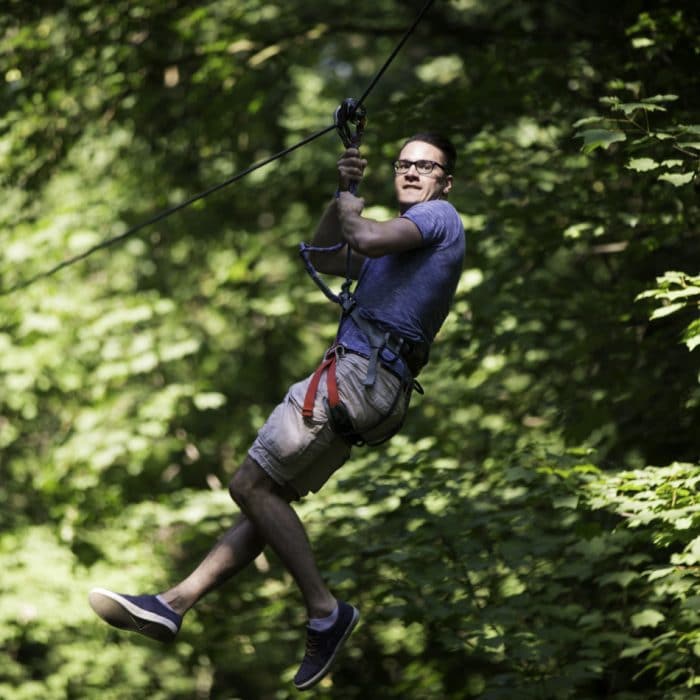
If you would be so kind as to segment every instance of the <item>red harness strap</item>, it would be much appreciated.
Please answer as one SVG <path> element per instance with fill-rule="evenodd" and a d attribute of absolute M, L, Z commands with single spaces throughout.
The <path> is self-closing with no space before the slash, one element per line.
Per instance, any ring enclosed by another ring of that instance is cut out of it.
<path fill-rule="evenodd" d="M 302 412 L 303 417 L 310 418 L 313 416 L 313 410 L 319 386 L 323 373 L 326 372 L 326 377 L 329 407 L 334 408 L 340 404 L 340 400 L 337 383 L 336 370 L 336 366 L 337 356 L 335 348 L 331 348 L 327 353 L 325 358 L 318 367 L 311 378 L 305 397 Z"/>

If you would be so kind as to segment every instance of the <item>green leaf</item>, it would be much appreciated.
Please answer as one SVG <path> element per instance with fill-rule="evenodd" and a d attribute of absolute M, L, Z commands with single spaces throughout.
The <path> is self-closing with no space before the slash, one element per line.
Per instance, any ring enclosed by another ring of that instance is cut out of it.
<path fill-rule="evenodd" d="M 628 658 L 635 657 L 653 648 L 653 646 L 650 640 L 646 638 L 644 638 L 624 648 L 620 654 L 620 658 Z"/>
<path fill-rule="evenodd" d="M 667 316 L 687 306 L 683 303 L 676 303 L 663 306 L 654 310 L 651 315 L 649 319 L 653 320 Z"/>
<path fill-rule="evenodd" d="M 691 172 L 686 173 L 666 173 L 659 176 L 658 180 L 669 182 L 676 187 L 680 187 L 689 183 L 693 180 L 695 173 Z"/>
<path fill-rule="evenodd" d="M 659 167 L 659 163 L 648 157 L 644 157 L 642 158 L 637 158 L 631 159 L 626 167 L 629 169 L 634 170 L 638 172 L 644 172 L 649 171 L 655 169 Z"/>
<path fill-rule="evenodd" d="M 198 410 L 217 409 L 226 404 L 226 398 L 223 394 L 216 392 L 203 392 L 193 396 L 193 402 Z"/>
<path fill-rule="evenodd" d="M 678 530 L 687 530 L 691 528 L 693 524 L 693 517 L 681 517 L 673 520 L 674 527 Z"/>
<path fill-rule="evenodd" d="M 565 495 L 567 496 L 554 497 L 552 500 L 552 506 L 556 509 L 576 509 L 578 504 L 579 500 L 578 496 L 574 495 Z"/>
<path fill-rule="evenodd" d="M 689 565 L 695 565 L 700 563 L 700 536 L 694 539 L 687 545 L 685 550 L 686 554 L 686 560 Z"/>
<path fill-rule="evenodd" d="M 700 287 L 693 285 L 689 285 L 691 286 L 686 286 L 679 290 L 669 291 L 665 294 L 665 298 L 671 301 L 678 299 L 685 299 L 696 296 L 700 296 Z"/>
<path fill-rule="evenodd" d="M 670 102 L 678 100 L 680 96 L 673 94 L 666 94 L 664 95 L 656 95 L 647 98 L 643 98 L 642 102 L 647 103 L 651 103 Z"/>
<path fill-rule="evenodd" d="M 684 341 L 690 351 L 694 350 L 700 343 L 700 333 L 698 333 L 684 340 Z"/>
<path fill-rule="evenodd" d="M 666 619 L 664 615 L 656 610 L 652 609 L 646 609 L 630 617 L 632 626 L 637 629 L 643 627 L 657 627 L 660 623 Z"/>
<path fill-rule="evenodd" d="M 604 121 L 609 118 L 607 117 L 595 115 L 597 116 L 593 116 L 585 117 L 574 122 L 572 126 L 575 128 L 579 128 L 583 126 Z"/>
<path fill-rule="evenodd" d="M 672 574 L 676 571 L 676 567 L 672 566 L 670 567 L 665 567 L 653 570 L 647 576 L 647 581 L 651 582 L 658 579 L 664 578 Z"/>
<path fill-rule="evenodd" d="M 639 573 L 635 571 L 620 571 L 607 574 L 600 577 L 600 584 L 616 583 L 623 588 L 627 588 L 632 582 L 640 577 Z"/>
<path fill-rule="evenodd" d="M 642 110 L 647 112 L 662 111 L 667 111 L 666 108 L 660 105 L 643 102 L 635 102 L 623 103 L 621 102 L 610 106 L 615 111 L 622 111 L 627 116 L 637 111 Z"/>
<path fill-rule="evenodd" d="M 689 350 L 694 350 L 700 343 L 700 319 L 695 319 L 685 330 L 683 336 L 683 340 L 688 347 Z"/>
<path fill-rule="evenodd" d="M 602 148 L 606 149 L 612 144 L 618 142 L 625 141 L 627 137 L 624 132 L 619 130 L 597 129 L 591 129 L 576 133 L 575 137 L 583 138 L 583 145 L 581 149 L 583 153 L 588 154 L 598 148 Z"/>

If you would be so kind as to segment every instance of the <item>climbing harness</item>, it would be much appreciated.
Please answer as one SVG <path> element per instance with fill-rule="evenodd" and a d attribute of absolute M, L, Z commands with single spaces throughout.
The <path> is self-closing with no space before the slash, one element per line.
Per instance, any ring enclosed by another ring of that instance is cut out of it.
<path fill-rule="evenodd" d="M 353 280 L 351 276 L 352 250 L 345 240 L 331 246 L 314 246 L 301 242 L 299 251 L 307 271 L 314 282 L 328 299 L 338 304 L 341 308 L 338 336 L 343 322 L 349 316 L 364 335 L 370 348 L 368 367 L 363 384 L 367 391 L 375 386 L 379 364 L 390 368 L 400 359 L 410 374 L 410 378 L 394 369 L 390 369 L 401 379 L 389 409 L 376 425 L 364 432 L 370 434 L 393 413 L 401 396 L 406 394 L 406 401 L 410 400 L 410 394 L 413 389 L 423 393 L 422 388 L 415 378 L 423 365 L 427 362 L 428 349 L 419 343 L 414 343 L 382 328 L 364 315 L 351 288 Z M 358 445 L 367 444 L 376 445 L 386 441 L 400 429 L 401 423 L 377 440 L 370 441 L 357 431 L 347 408 L 340 398 L 336 370 L 337 360 L 347 352 L 355 352 L 340 344 L 337 337 L 313 375 L 308 386 L 301 415 L 308 419 L 312 418 L 313 410 L 321 379 L 325 373 L 327 390 L 326 410 L 332 429 L 349 443 Z M 334 122 L 338 133 L 345 147 L 359 149 L 367 119 L 366 110 L 355 100 L 348 98 L 334 111 Z M 310 258 L 310 253 L 328 254 L 340 251 L 347 246 L 345 279 L 339 294 L 335 294 L 320 277 Z M 358 183 L 350 183 L 350 191 L 356 195 Z"/>
<path fill-rule="evenodd" d="M 160 212 L 122 233 L 99 242 L 80 253 L 64 260 L 52 267 L 0 291 L 0 297 L 28 287 L 37 281 L 51 276 L 67 267 L 83 260 L 101 250 L 106 249 L 131 237 L 143 229 L 164 219 L 198 201 L 230 185 L 256 170 L 277 160 L 333 130 L 341 130 L 338 120 L 342 123 L 342 131 L 349 129 L 348 124 L 354 124 L 360 130 L 364 127 L 363 118 L 364 102 L 429 9 L 435 0 L 428 0 L 415 19 L 358 100 L 345 101 L 341 106 L 344 111 L 334 119 L 334 124 L 324 128 L 281 151 L 252 165 L 222 182 L 188 198 L 182 202 Z"/>

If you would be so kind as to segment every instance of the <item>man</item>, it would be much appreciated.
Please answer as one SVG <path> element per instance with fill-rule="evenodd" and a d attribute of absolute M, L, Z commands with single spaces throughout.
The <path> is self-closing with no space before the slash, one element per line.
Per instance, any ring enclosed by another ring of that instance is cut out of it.
<path fill-rule="evenodd" d="M 434 134 L 419 134 L 406 141 L 394 165 L 396 194 L 400 215 L 384 223 L 362 217 L 364 201 L 348 191 L 362 178 L 366 163 L 355 148 L 348 149 L 338 161 L 339 189 L 319 221 L 313 244 L 326 247 L 345 240 L 351 250 L 350 271 L 358 280 L 357 289 L 342 318 L 337 339 L 320 368 L 309 378 L 292 386 L 283 402 L 273 411 L 228 487 L 242 515 L 187 578 L 160 595 L 129 596 L 98 588 L 91 591 L 89 601 L 96 613 L 109 623 L 165 642 L 174 639 L 188 610 L 209 591 L 221 585 L 253 561 L 267 544 L 271 547 L 298 584 L 308 610 L 307 650 L 293 682 L 301 690 L 311 688 L 327 674 L 333 659 L 357 623 L 360 613 L 351 605 L 333 597 L 319 573 L 303 526 L 289 503 L 317 489 L 348 459 L 353 442 L 377 442 L 396 432 L 404 419 L 416 375 L 427 360 L 428 348 L 446 317 L 460 276 L 464 253 L 464 231 L 457 212 L 446 200 L 452 187 L 455 150 L 450 142 Z M 314 253 L 313 259 L 320 272 L 345 275 L 348 264 L 345 249 L 332 254 Z"/>

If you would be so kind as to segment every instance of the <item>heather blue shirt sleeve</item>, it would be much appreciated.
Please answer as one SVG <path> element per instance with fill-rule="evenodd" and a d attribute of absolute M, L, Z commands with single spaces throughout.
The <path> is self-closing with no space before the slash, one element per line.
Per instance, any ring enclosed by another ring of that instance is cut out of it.
<path fill-rule="evenodd" d="M 402 215 L 417 225 L 423 240 L 423 245 L 415 249 L 365 260 L 355 293 L 362 315 L 401 336 L 415 342 L 430 344 L 447 316 L 461 275 L 465 250 L 465 234 L 458 212 L 446 200 L 433 200 L 415 205 Z M 350 318 L 341 325 L 339 341 L 358 351 L 367 351 L 360 335 Z"/>
<path fill-rule="evenodd" d="M 444 200 L 434 200 L 414 205 L 402 215 L 416 224 L 422 236 L 425 246 L 434 245 L 445 248 L 464 239 L 464 231 L 458 214 L 454 207 Z"/>

